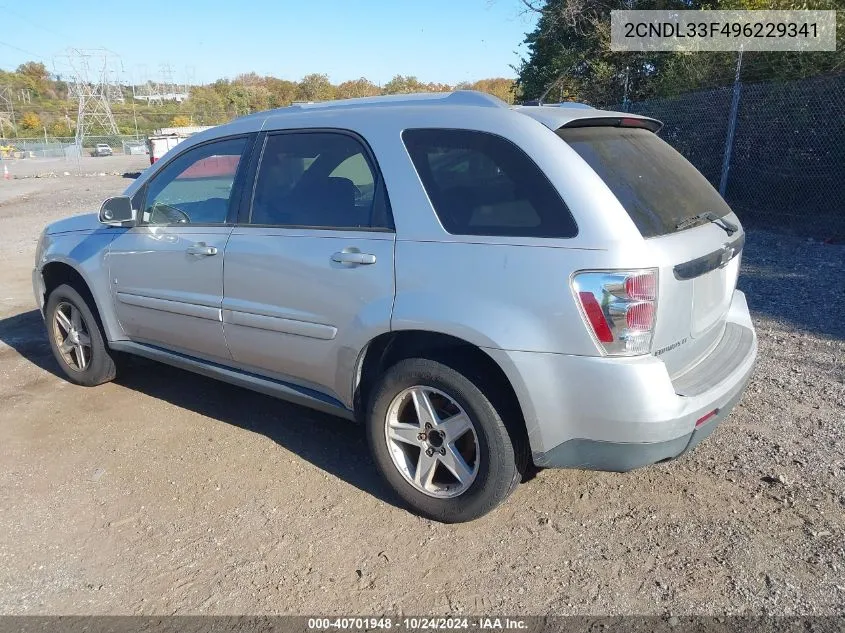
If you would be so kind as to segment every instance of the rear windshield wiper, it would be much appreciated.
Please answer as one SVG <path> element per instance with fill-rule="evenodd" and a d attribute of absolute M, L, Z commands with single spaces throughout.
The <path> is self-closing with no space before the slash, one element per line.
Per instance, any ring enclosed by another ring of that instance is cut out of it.
<path fill-rule="evenodd" d="M 714 223 L 725 231 L 730 236 L 738 230 L 738 226 L 722 218 L 711 212 L 704 212 L 697 215 L 684 219 L 676 225 L 675 230 L 679 231 L 701 223 L 708 222 Z"/>

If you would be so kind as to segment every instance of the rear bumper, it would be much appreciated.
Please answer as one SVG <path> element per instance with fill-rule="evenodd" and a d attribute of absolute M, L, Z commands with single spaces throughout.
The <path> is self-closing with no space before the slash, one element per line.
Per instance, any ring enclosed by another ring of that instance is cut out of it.
<path fill-rule="evenodd" d="M 625 472 L 648 465 L 676 458 L 692 449 L 712 433 L 715 429 L 729 414 L 741 397 L 746 383 L 742 383 L 730 400 L 717 407 L 719 412 L 690 433 L 676 438 L 655 442 L 615 442 L 578 438 L 567 441 L 557 446 L 547 453 L 534 455 L 534 461 L 539 466 L 557 468 L 575 468 L 619 472 Z"/>
<path fill-rule="evenodd" d="M 744 295 L 738 290 L 734 296 L 722 340 L 709 356 L 681 377 L 671 378 L 661 360 L 651 356 L 628 358 L 587 357 L 494 350 L 487 350 L 508 375 L 520 401 L 528 430 L 534 463 L 541 467 L 579 468 L 622 472 L 679 456 L 697 445 L 725 419 L 741 397 L 756 361 L 757 343 Z M 695 422 L 715 410 L 719 411 L 698 427 Z"/>

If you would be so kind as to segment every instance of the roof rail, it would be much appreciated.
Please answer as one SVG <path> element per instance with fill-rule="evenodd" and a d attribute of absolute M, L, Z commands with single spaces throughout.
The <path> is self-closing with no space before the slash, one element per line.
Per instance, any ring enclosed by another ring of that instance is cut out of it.
<path fill-rule="evenodd" d="M 459 105 L 471 105 L 488 107 L 509 108 L 508 104 L 501 99 L 491 94 L 473 90 L 458 90 L 448 94 L 445 101 Z"/>
<path fill-rule="evenodd" d="M 581 109 L 595 109 L 595 107 L 586 103 L 569 101 L 552 104 L 544 104 L 544 105 L 560 107 L 567 107 Z"/>
<path fill-rule="evenodd" d="M 241 118 L 250 118 L 265 117 L 310 110 L 337 109 L 372 107 L 418 106 L 441 105 L 474 106 L 484 107 L 503 108 L 509 107 L 504 101 L 490 94 L 469 90 L 459 90 L 454 92 L 444 93 L 419 93 L 388 95 L 309 103 L 296 103 L 286 107 L 254 113 Z"/>
<path fill-rule="evenodd" d="M 532 100 L 530 101 L 526 101 L 521 105 L 528 106 L 559 107 L 564 108 L 591 109 L 595 109 L 594 106 L 580 102 L 569 101 L 554 103 L 540 103 L 539 100 Z"/>

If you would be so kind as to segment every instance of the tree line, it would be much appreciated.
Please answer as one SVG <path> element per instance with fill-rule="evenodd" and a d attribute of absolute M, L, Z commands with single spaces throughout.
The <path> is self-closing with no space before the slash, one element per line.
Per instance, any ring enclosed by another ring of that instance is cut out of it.
<path fill-rule="evenodd" d="M 526 38 L 527 54 L 518 65 L 517 91 L 526 99 L 538 99 L 548 90 L 547 101 L 580 100 L 598 106 L 610 106 L 657 97 L 669 97 L 691 91 L 730 85 L 736 79 L 737 53 L 613 52 L 610 47 L 610 19 L 612 10 L 682 10 L 837 9 L 837 51 L 809 53 L 781 52 L 748 52 L 743 55 L 741 78 L 744 82 L 776 81 L 811 77 L 845 70 L 845 0 L 520 0 L 528 12 L 538 15 L 537 26 Z"/>
<path fill-rule="evenodd" d="M 334 84 L 326 74 L 314 73 L 294 81 L 247 72 L 232 79 L 221 79 L 209 84 L 189 87 L 187 99 L 181 103 L 171 102 L 149 104 L 133 99 L 133 86 L 120 86 L 123 98 L 111 104 L 119 132 L 128 135 L 138 134 L 143 135 L 161 127 L 189 125 L 216 125 L 249 113 L 289 105 L 295 102 L 308 102 L 392 94 L 451 91 L 457 89 L 471 89 L 490 93 L 512 104 L 516 98 L 514 79 L 492 78 L 457 84 L 423 82 L 414 76 L 397 75 L 383 85 L 379 85 L 363 77 Z M 62 78 L 52 75 L 42 63 L 32 61 L 22 64 L 14 71 L 0 71 L 0 88 L 7 87 L 15 111 L 14 126 L 10 116 L 0 115 L 0 131 L 4 137 L 28 137 L 47 135 L 54 137 L 69 137 L 74 135 L 77 106 L 71 95 L 69 83 Z M 135 86 L 136 92 L 145 86 Z M 0 101 L 0 114 L 4 104 Z"/>

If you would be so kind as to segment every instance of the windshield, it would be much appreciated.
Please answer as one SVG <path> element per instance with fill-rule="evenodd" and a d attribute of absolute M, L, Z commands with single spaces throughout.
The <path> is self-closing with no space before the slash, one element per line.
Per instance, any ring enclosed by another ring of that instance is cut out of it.
<path fill-rule="evenodd" d="M 650 130 L 635 128 L 601 127 L 560 128 L 556 133 L 575 150 L 603 180 L 619 201 L 645 238 L 673 233 L 726 216 L 731 210 L 719 194 L 700 172 L 679 153 Z"/>

